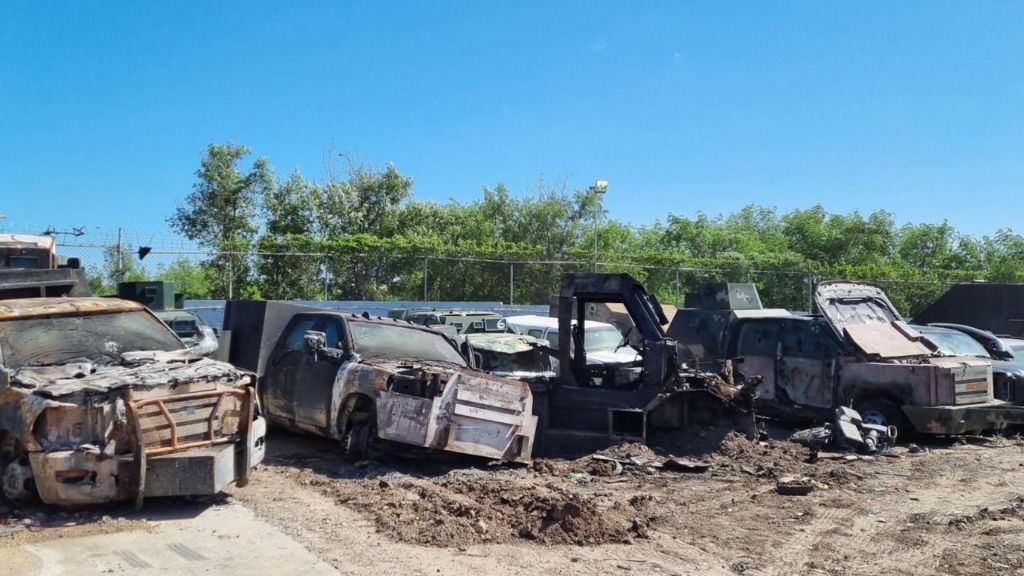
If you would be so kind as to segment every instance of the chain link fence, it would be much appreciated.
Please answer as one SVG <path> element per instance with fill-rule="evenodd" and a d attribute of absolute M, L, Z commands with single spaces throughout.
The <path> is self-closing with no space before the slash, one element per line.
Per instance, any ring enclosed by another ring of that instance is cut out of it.
<path fill-rule="evenodd" d="M 178 243 L 152 246 L 143 259 L 139 259 L 139 244 L 124 236 L 100 240 L 73 238 L 57 243 L 62 256 L 79 258 L 96 287 L 111 291 L 117 280 L 170 279 L 190 298 L 187 274 L 202 270 L 202 264 L 216 257 L 229 257 L 248 273 L 250 290 L 234 285 L 232 297 L 260 296 L 274 299 L 332 301 L 498 302 L 505 306 L 548 305 L 559 290 L 562 275 L 572 272 L 626 272 L 635 276 L 664 303 L 682 307 L 686 293 L 707 282 L 752 282 L 757 286 L 765 306 L 800 311 L 812 311 L 814 284 L 824 279 L 808 271 L 787 269 L 755 269 L 739 263 L 718 267 L 656 266 L 625 262 L 595 262 L 548 260 L 507 260 L 449 256 L 293 254 L 213 254 Z M 928 281 L 865 277 L 856 279 L 876 282 L 884 288 L 902 312 L 910 317 L 941 294 L 959 278 Z"/>

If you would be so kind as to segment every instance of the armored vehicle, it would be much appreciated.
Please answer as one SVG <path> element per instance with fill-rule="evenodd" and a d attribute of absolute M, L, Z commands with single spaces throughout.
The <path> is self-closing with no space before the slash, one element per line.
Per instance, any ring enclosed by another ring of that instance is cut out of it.
<path fill-rule="evenodd" d="M 977 282 L 956 284 L 913 319 L 919 324 L 952 323 L 970 326 L 988 331 L 999 335 L 1024 337 L 1024 284 L 1006 284 Z"/>
<path fill-rule="evenodd" d="M 687 299 L 694 304 L 711 306 L 681 310 L 672 323 L 668 332 L 679 340 L 681 353 L 697 365 L 712 365 L 724 358 L 742 358 L 741 371 L 762 376 L 757 402 L 759 412 L 800 419 L 829 419 L 838 406 L 852 406 L 868 423 L 897 426 L 900 430 L 934 434 L 957 434 L 999 429 L 1024 422 L 1024 409 L 993 399 L 992 367 L 987 360 L 971 357 L 940 356 L 918 332 L 906 324 L 880 287 L 865 283 L 836 281 L 818 284 L 814 296 L 820 315 L 796 315 L 783 310 L 764 310 L 753 286 L 709 286 L 703 291 L 719 297 Z M 738 290 L 751 295 L 745 298 L 735 299 Z"/>
<path fill-rule="evenodd" d="M 156 281 L 144 281 L 140 282 L 122 282 L 118 284 L 118 298 L 139 302 L 147 307 L 176 333 L 187 346 L 208 356 L 217 350 L 218 340 L 215 330 L 204 322 L 201 317 L 194 312 L 184 308 L 184 294 L 175 292 L 174 282 Z"/>
<path fill-rule="evenodd" d="M 465 310 L 418 310 L 396 309 L 389 311 L 389 317 L 405 320 L 414 324 L 430 327 L 451 326 L 460 334 L 485 333 L 500 333 L 509 331 L 502 315 L 493 312 Z"/>
<path fill-rule="evenodd" d="M 531 457 L 537 419 L 532 412 L 533 401 L 529 386 L 522 381 L 503 378 L 475 369 L 461 353 L 458 341 L 436 330 L 397 319 L 381 319 L 275 301 L 228 301 L 220 353 L 234 364 L 258 373 L 267 416 L 273 425 L 339 440 L 352 460 L 365 458 L 376 440 L 511 461 L 528 461 Z"/>
<path fill-rule="evenodd" d="M 678 355 L 676 341 L 665 333 L 663 327 L 668 321 L 657 299 L 629 274 L 594 274 L 565 274 L 558 299 L 557 338 L 558 376 L 543 387 L 535 387 L 535 410 L 541 417 L 544 443 L 551 447 L 595 445 L 626 438 L 645 440 L 651 435 L 675 435 L 715 428 L 724 431 L 735 429 L 753 435 L 754 429 L 749 393 L 753 388 L 749 383 L 734 380 L 731 372 L 723 369 L 720 373 L 698 370 L 686 365 Z M 589 330 L 583 329 L 573 318 L 585 318 L 589 305 L 606 303 L 623 305 L 632 323 L 620 343 L 631 351 L 624 362 L 594 363 L 590 361 Z M 631 334 L 635 334 L 637 344 L 632 344 Z"/>
<path fill-rule="evenodd" d="M 0 484 L 4 498 L 19 501 L 37 498 L 50 505 L 82 505 L 132 499 L 139 507 L 146 496 L 213 495 L 232 482 L 245 485 L 251 468 L 263 459 L 265 425 L 257 410 L 254 376 L 232 366 L 195 355 L 170 329 L 139 303 L 112 298 L 61 297 L 0 300 Z"/>

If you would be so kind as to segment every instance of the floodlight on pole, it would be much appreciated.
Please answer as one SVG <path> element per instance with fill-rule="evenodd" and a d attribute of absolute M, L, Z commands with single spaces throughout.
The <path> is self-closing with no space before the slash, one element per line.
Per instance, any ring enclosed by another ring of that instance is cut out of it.
<path fill-rule="evenodd" d="M 597 179 L 594 184 L 588 190 L 596 196 L 598 204 L 595 209 L 594 214 L 594 265 L 593 270 L 596 274 L 598 270 L 599 260 L 599 220 L 602 210 L 602 202 L 603 196 L 607 193 L 609 186 L 609 180 L 605 179 Z"/>

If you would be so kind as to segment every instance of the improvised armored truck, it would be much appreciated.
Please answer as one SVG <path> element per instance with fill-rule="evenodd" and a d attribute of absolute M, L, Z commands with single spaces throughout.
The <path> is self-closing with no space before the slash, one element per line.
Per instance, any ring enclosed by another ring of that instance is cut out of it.
<path fill-rule="evenodd" d="M 669 323 L 658 300 L 629 274 L 576 273 L 564 275 L 558 299 L 557 338 L 558 374 L 556 378 L 534 382 L 535 411 L 540 417 L 543 442 L 552 450 L 577 449 L 623 439 L 649 440 L 649 436 L 670 435 L 716 428 L 724 432 L 735 429 L 751 435 L 755 433 L 749 393 L 754 387 L 745 382 L 734 381 L 731 375 L 692 369 L 678 356 L 676 343 L 662 328 Z M 630 349 L 623 362 L 589 362 L 588 331 L 573 319 L 584 318 L 592 304 L 622 305 L 631 319 L 617 347 Z"/>
<path fill-rule="evenodd" d="M 687 298 L 687 307 L 677 315 L 668 332 L 679 341 L 681 354 L 700 365 L 712 365 L 724 358 L 742 358 L 741 372 L 761 375 L 763 380 L 756 403 L 761 413 L 796 419 L 829 419 L 838 406 L 852 406 L 868 423 L 897 426 L 901 430 L 932 434 L 958 434 L 1000 429 L 1024 422 L 1024 409 L 993 399 L 992 371 L 989 362 L 976 358 L 939 356 L 914 329 L 907 325 L 880 288 L 868 283 L 836 281 L 820 283 L 814 296 L 820 315 L 796 315 L 784 310 L 765 310 L 753 285 L 712 285 Z"/>
<path fill-rule="evenodd" d="M 230 301 L 227 306 L 220 353 L 232 363 L 257 373 L 268 420 L 276 426 L 339 440 L 352 460 L 365 458 L 375 440 L 510 461 L 530 461 L 537 419 L 532 412 L 533 401 L 529 386 L 525 382 L 498 377 L 473 368 L 461 352 L 457 341 L 441 332 L 401 320 L 368 317 L 282 302 L 264 301 Z"/>
<path fill-rule="evenodd" d="M 4 497 L 17 502 L 38 498 L 53 505 L 84 505 L 131 499 L 140 507 L 145 497 L 215 494 L 231 483 L 246 484 L 251 468 L 263 459 L 265 425 L 258 412 L 254 376 L 227 364 L 194 355 L 171 330 L 141 304 L 112 298 L 63 297 L 0 300 L 0 485 Z"/>

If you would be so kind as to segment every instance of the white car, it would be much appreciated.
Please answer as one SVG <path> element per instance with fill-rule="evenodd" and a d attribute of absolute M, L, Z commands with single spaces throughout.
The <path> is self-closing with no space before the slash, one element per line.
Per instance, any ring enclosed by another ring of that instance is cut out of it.
<path fill-rule="evenodd" d="M 614 325 L 598 321 L 585 320 L 585 343 L 587 364 L 631 364 L 641 359 L 637 351 L 624 342 L 623 336 Z M 519 333 L 549 341 L 552 349 L 558 351 L 558 318 L 533 315 L 508 316 L 505 321 Z M 573 320 L 574 327 L 577 321 Z"/>

